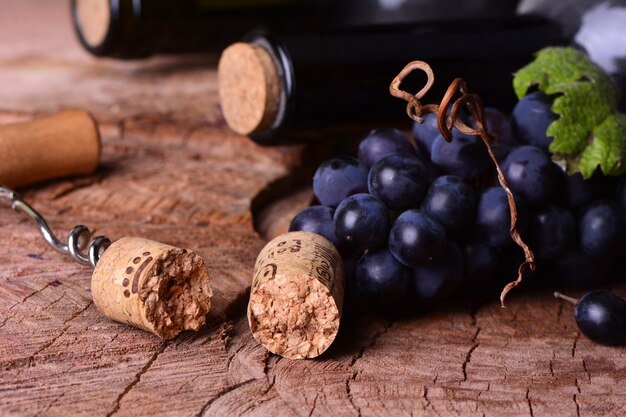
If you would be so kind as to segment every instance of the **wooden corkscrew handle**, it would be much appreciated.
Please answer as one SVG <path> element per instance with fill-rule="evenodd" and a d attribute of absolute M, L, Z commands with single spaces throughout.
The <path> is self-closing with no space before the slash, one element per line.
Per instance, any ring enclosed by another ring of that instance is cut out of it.
<path fill-rule="evenodd" d="M 35 119 L 31 121 L 0 126 L 0 183 L 12 188 L 16 188 L 22 186 L 54 178 L 89 174 L 95 171 L 98 165 L 101 151 L 100 134 L 94 118 L 87 112 L 80 110 L 66 110 L 55 114 Z"/>

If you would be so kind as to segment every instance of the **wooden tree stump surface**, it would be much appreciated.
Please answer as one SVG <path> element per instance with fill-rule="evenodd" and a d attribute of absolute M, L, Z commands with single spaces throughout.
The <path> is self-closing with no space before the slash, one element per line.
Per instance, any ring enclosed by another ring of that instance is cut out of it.
<path fill-rule="evenodd" d="M 162 57 L 139 62 L 119 62 L 93 59 L 80 49 L 70 29 L 67 1 L 27 1 L 4 3 L 0 18 L 0 124 L 19 121 L 65 108 L 79 107 L 93 112 L 101 127 L 104 142 L 102 167 L 90 177 L 51 181 L 21 190 L 27 200 L 46 215 L 55 231 L 69 231 L 75 224 L 85 224 L 114 239 L 131 234 L 198 251 L 210 268 L 215 296 L 208 326 L 198 333 L 186 333 L 167 343 L 148 333 L 106 319 L 95 309 L 89 290 L 91 270 L 47 248 L 29 220 L 0 203 L 0 416 L 323 416 L 622 416 L 626 415 L 626 349 L 596 346 L 578 332 L 571 307 L 556 301 L 544 291 L 516 291 L 503 311 L 495 298 L 470 299 L 456 298 L 424 313 L 404 316 L 369 313 L 346 322 L 337 343 L 318 360 L 292 361 L 270 355 L 252 339 L 244 315 L 254 258 L 265 242 L 253 228 L 252 208 L 271 185 L 283 182 L 309 157 L 310 149 L 301 146 L 264 148 L 228 131 L 221 116 L 216 91 L 215 57 L 195 56 L 182 59 Z M 273 234 L 287 225 L 292 212 L 307 203 L 311 193 L 303 190 L 257 219 Z"/>

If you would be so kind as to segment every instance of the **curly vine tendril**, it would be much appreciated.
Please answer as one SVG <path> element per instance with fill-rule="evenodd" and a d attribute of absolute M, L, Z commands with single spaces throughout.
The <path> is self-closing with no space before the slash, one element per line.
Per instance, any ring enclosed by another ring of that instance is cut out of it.
<path fill-rule="evenodd" d="M 421 98 L 430 90 L 434 83 L 434 74 L 430 66 L 422 61 L 412 61 L 393 80 L 389 89 L 391 95 L 407 102 L 406 110 L 408 117 L 417 122 L 422 124 L 424 115 L 432 113 L 437 115 L 437 122 L 439 130 L 445 140 L 450 142 L 452 138 L 451 127 L 455 128 L 465 135 L 477 136 L 481 138 L 486 147 L 487 151 L 495 166 L 499 183 L 506 193 L 511 216 L 510 233 L 513 241 L 524 250 L 525 260 L 519 265 L 517 278 L 504 287 L 499 297 L 503 308 L 505 299 L 510 291 L 522 282 L 524 270 L 528 268 L 535 270 L 535 261 L 533 252 L 522 239 L 517 228 L 517 207 L 512 193 L 506 181 L 491 145 L 491 140 L 485 128 L 484 119 L 484 106 L 481 99 L 478 95 L 469 93 L 463 79 L 457 78 L 451 83 L 439 105 L 435 104 L 422 105 Z M 402 90 L 400 87 L 404 79 L 415 70 L 420 70 L 427 75 L 426 85 L 415 95 Z M 469 126 L 458 117 L 459 111 L 464 106 L 472 115 L 475 122 L 475 127 Z M 456 93 L 460 93 L 459 97 L 453 101 Z"/>

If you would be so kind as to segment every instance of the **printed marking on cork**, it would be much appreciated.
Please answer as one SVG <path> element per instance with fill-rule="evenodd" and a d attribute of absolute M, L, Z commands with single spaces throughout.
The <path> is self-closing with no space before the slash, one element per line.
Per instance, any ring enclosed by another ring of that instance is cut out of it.
<path fill-rule="evenodd" d="M 133 259 L 132 262 L 134 265 L 141 263 L 135 272 L 134 267 L 130 265 L 126 268 L 125 273 L 128 276 L 123 279 L 122 285 L 127 288 L 130 283 L 130 276 L 134 273 L 132 277 L 132 293 L 135 294 L 138 292 L 139 284 L 139 279 L 143 271 L 147 266 L 154 259 L 148 255 L 150 255 L 150 252 L 144 252 L 142 256 L 149 256 L 142 263 L 142 258 L 138 256 Z M 123 293 L 126 298 L 130 298 L 131 292 L 127 289 L 125 289 Z"/>
<path fill-rule="evenodd" d="M 173 338 L 183 330 L 198 330 L 205 322 L 205 317 L 210 308 L 212 293 L 208 271 L 201 257 L 190 251 L 141 238 L 126 237 L 114 242 L 106 251 L 96 266 L 92 279 L 92 292 L 95 303 L 104 314 L 113 319 L 145 329 L 165 339 Z"/>
<path fill-rule="evenodd" d="M 316 234 L 305 232 L 292 232 L 280 236 L 268 243 L 260 253 L 256 261 L 250 298 L 247 314 L 250 328 L 255 339 L 271 352 L 290 359 L 316 358 L 329 348 L 338 333 L 344 295 L 344 284 L 343 265 L 340 255 L 331 242 Z"/>

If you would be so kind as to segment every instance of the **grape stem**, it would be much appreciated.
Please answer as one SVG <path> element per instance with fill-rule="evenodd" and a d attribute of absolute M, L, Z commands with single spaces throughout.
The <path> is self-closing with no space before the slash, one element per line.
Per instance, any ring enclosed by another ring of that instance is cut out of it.
<path fill-rule="evenodd" d="M 463 134 L 480 137 L 485 145 L 488 153 L 496 168 L 499 183 L 506 193 L 511 216 L 510 233 L 515 243 L 523 249 L 526 259 L 519 265 L 517 278 L 504 287 L 500 296 L 501 306 L 505 307 L 505 298 L 510 291 L 522 282 L 524 270 L 528 268 L 535 270 L 535 261 L 533 252 L 523 240 L 517 229 L 517 210 L 514 198 L 491 147 L 491 140 L 484 126 L 484 107 L 481 99 L 478 95 L 469 93 L 463 79 L 457 78 L 450 84 L 440 104 L 431 104 L 423 105 L 420 101 L 434 83 L 434 74 L 431 67 L 423 61 L 413 61 L 406 65 L 400 73 L 394 79 L 389 87 L 390 95 L 407 101 L 406 112 L 409 118 L 419 123 L 423 123 L 423 116 L 430 113 L 436 114 L 438 127 L 441 134 L 446 141 L 450 142 L 452 138 L 451 128 L 455 127 Z M 426 85 L 415 95 L 402 90 L 400 87 L 404 79 L 415 70 L 420 70 L 427 75 Z M 457 116 L 461 107 L 467 108 L 473 116 L 476 127 L 468 126 Z M 462 95 L 453 102 L 451 102 L 457 93 Z"/>
<path fill-rule="evenodd" d="M 575 305 L 578 303 L 578 299 L 571 297 L 570 297 L 559 292 L 554 292 L 554 297 L 557 298 L 567 301 Z"/>

